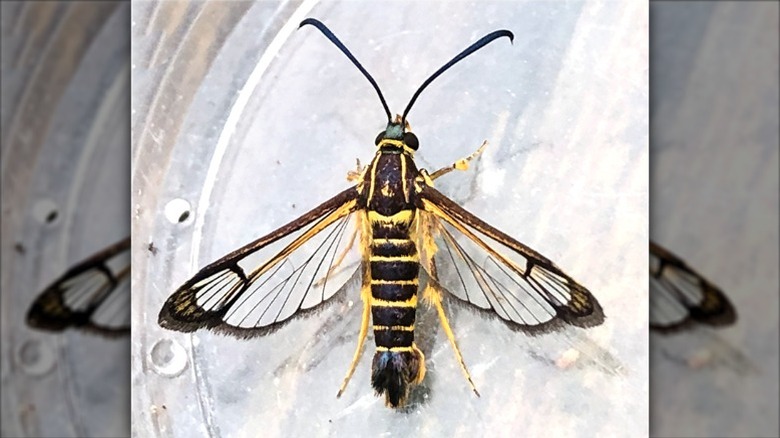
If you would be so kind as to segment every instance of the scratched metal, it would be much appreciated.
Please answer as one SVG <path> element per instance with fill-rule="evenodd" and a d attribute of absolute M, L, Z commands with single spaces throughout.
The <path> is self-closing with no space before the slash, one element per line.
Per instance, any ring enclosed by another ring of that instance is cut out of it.
<path fill-rule="evenodd" d="M 647 302 L 648 176 L 648 13 L 645 1 L 624 2 L 332 3 L 303 2 L 135 3 L 133 11 L 133 237 L 140 245 L 133 254 L 133 420 L 135 436 L 412 436 L 470 436 L 488 431 L 507 436 L 641 436 L 647 434 L 648 388 Z M 516 42 L 496 41 L 446 73 L 424 92 L 408 118 L 421 143 L 417 165 L 433 170 L 472 153 L 484 139 L 491 142 L 484 155 L 469 171 L 449 174 L 436 186 L 487 221 L 548 256 L 597 295 L 608 318 L 602 326 L 531 338 L 469 312 L 451 310 L 454 329 L 482 398 L 472 395 L 432 314 L 424 312 L 419 330 L 430 368 L 419 400 L 406 414 L 388 410 L 369 388 L 370 345 L 342 399 L 334 398 L 353 353 L 359 324 L 358 290 L 317 316 L 294 322 L 264 339 L 240 340 L 201 331 L 188 335 L 157 327 L 157 315 L 164 300 L 201 267 L 294 218 L 347 186 L 346 172 L 374 156 L 373 138 L 384 128 L 384 113 L 371 87 L 345 57 L 313 28 L 295 29 L 309 15 L 325 21 L 375 77 L 394 112 L 400 112 L 422 80 L 484 33 L 503 28 L 513 30 Z M 143 250 L 151 241 L 158 252 Z"/>

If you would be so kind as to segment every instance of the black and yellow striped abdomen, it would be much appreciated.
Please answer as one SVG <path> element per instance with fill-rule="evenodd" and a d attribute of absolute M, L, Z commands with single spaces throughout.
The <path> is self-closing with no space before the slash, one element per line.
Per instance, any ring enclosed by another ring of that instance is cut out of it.
<path fill-rule="evenodd" d="M 419 258 L 415 244 L 410 238 L 409 227 L 414 216 L 415 210 L 402 210 L 393 216 L 386 216 L 370 211 L 369 215 L 372 237 L 369 253 L 370 284 L 371 294 L 370 302 L 376 350 L 372 364 L 372 385 L 377 393 L 385 396 L 386 404 L 393 407 L 403 406 L 412 386 L 421 382 L 425 373 L 424 356 L 414 343 L 414 328 L 416 315 L 419 269 Z"/>
<path fill-rule="evenodd" d="M 373 228 L 374 236 L 370 250 L 371 290 L 372 315 L 376 345 L 378 350 L 402 351 L 410 349 L 414 340 L 414 327 L 417 301 L 419 266 L 419 260 L 415 244 L 408 237 L 408 229 L 406 238 L 390 238 L 380 237 L 387 228 L 380 225 Z"/>
<path fill-rule="evenodd" d="M 403 153 L 384 152 L 381 148 L 366 173 L 367 195 L 366 199 L 367 215 L 371 236 L 368 251 L 368 276 L 371 292 L 370 303 L 376 347 L 372 368 L 372 385 L 378 394 L 384 394 L 388 405 L 396 407 L 404 404 L 412 386 L 421 382 L 425 373 L 424 356 L 414 344 L 414 329 L 416 315 L 420 262 L 416 246 L 410 235 L 416 212 L 413 196 L 412 183 L 417 171 L 412 160 Z"/>

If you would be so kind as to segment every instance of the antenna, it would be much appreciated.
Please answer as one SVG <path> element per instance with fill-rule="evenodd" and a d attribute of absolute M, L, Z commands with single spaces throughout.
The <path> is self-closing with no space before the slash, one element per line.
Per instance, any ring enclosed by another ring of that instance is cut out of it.
<path fill-rule="evenodd" d="M 468 56 L 496 39 L 506 36 L 513 42 L 514 34 L 507 30 L 497 30 L 485 36 L 467 48 L 443 66 L 428 78 L 423 83 L 414 94 L 403 113 L 402 122 L 405 122 L 407 114 L 423 90 L 436 78 L 455 64 Z"/>
<path fill-rule="evenodd" d="M 312 18 L 308 18 L 300 22 L 299 29 L 305 25 L 311 25 L 317 28 L 352 61 L 352 62 L 363 74 L 368 80 L 376 91 L 387 115 L 389 124 L 391 121 L 391 112 L 376 82 L 372 77 L 344 45 L 323 23 L 318 20 Z"/>

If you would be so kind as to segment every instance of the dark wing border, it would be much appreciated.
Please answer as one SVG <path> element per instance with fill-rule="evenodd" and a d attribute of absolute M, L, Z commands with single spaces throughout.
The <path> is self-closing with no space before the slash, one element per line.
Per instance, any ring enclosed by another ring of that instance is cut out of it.
<path fill-rule="evenodd" d="M 649 245 L 651 254 L 659 259 L 658 269 L 654 272 L 651 265 L 650 275 L 660 281 L 663 276 L 664 270 L 670 268 L 677 269 L 697 279 L 702 295 L 702 303 L 706 303 L 706 306 L 693 304 L 682 298 L 683 292 L 672 283 L 668 281 L 664 283 L 673 288 L 672 292 L 676 295 L 677 302 L 688 310 L 688 316 L 677 322 L 664 325 L 652 323 L 651 318 L 650 328 L 660 333 L 670 333 L 692 328 L 696 323 L 717 327 L 727 326 L 735 323 L 737 319 L 737 312 L 733 305 L 724 293 L 716 286 L 691 268 L 679 257 L 654 242 L 650 240 Z"/>
<path fill-rule="evenodd" d="M 345 190 L 289 223 L 254 241 L 232 252 L 203 268 L 174 292 L 166 301 L 159 313 L 158 324 L 164 328 L 184 332 L 191 332 L 203 328 L 241 338 L 247 338 L 265 335 L 278 329 L 295 318 L 302 317 L 321 310 L 323 305 L 334 300 L 338 293 L 309 309 L 300 309 L 290 318 L 263 327 L 236 327 L 228 324 L 222 319 L 233 305 L 251 285 L 258 276 L 256 272 L 246 273 L 239 264 L 245 257 L 321 219 L 325 219 L 350 203 L 354 203 L 343 215 L 333 218 L 330 224 L 347 217 L 359 209 L 359 192 L 356 186 Z M 185 315 L 183 311 L 176 309 L 191 308 L 198 308 L 192 287 L 204 280 L 223 271 L 237 275 L 241 284 L 239 289 L 229 293 L 227 302 L 218 311 L 209 311 L 201 310 Z M 262 267 L 272 265 L 280 259 L 294 252 L 297 246 L 284 255 L 289 246 L 260 266 Z M 305 235 L 304 233 L 289 245 L 302 245 L 306 240 L 299 242 Z M 310 234 L 309 239 L 329 226 L 329 224 Z"/>
<path fill-rule="evenodd" d="M 111 295 L 123 281 L 129 281 L 130 267 L 125 268 L 115 274 L 107 265 L 107 261 L 123 252 L 130 250 L 131 238 L 128 236 L 91 256 L 75 265 L 42 291 L 28 309 L 26 320 L 28 326 L 35 329 L 52 332 L 61 332 L 69 328 L 74 328 L 109 337 L 116 337 L 130 334 L 130 326 L 109 327 L 97 324 L 92 320 L 92 316 L 96 311 Z M 86 310 L 79 311 L 68 308 L 64 300 L 64 295 L 68 289 L 63 287 L 64 283 L 93 269 L 98 273 L 105 276 L 108 283 L 105 287 L 94 293 L 102 293 L 102 297 Z"/>
<path fill-rule="evenodd" d="M 518 271 L 511 263 L 504 262 L 503 257 L 497 257 L 505 266 L 524 278 L 531 275 L 533 268 L 538 267 L 566 280 L 570 293 L 576 295 L 580 304 L 585 306 L 584 312 L 572 310 L 568 305 L 560 306 L 541 294 L 538 295 L 556 310 L 556 317 L 542 324 L 530 326 L 521 324 L 502 318 L 491 309 L 485 309 L 474 306 L 468 307 L 494 315 L 514 329 L 533 334 L 548 332 L 556 329 L 560 326 L 561 321 L 574 326 L 585 328 L 600 325 L 605 319 L 602 307 L 591 293 L 566 274 L 551 261 L 539 253 L 490 225 L 466 210 L 429 185 L 425 185 L 418 193 L 419 208 L 446 222 L 469 238 L 488 253 L 497 253 L 492 247 L 467 229 L 470 228 L 478 232 L 516 252 L 527 260 L 526 273 Z M 459 301 L 464 301 L 452 293 L 447 294 Z"/>

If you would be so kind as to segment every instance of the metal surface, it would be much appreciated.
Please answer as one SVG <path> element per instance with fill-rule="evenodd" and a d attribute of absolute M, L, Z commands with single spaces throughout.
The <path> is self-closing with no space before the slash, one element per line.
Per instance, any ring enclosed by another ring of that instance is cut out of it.
<path fill-rule="evenodd" d="M 25 325 L 25 313 L 39 292 L 72 265 L 129 233 L 128 185 L 129 147 L 127 111 L 129 96 L 128 34 L 129 4 L 103 2 L 3 2 L 2 7 L 2 126 L 2 295 L 2 436 L 42 436 L 126 436 L 129 431 L 129 338 L 109 340 L 72 331 L 56 334 L 34 331 Z"/>
<path fill-rule="evenodd" d="M 636 436 L 647 434 L 647 298 L 648 60 L 646 3 L 632 2 L 359 3 L 272 2 L 136 3 L 133 9 L 133 236 L 138 245 L 133 255 L 133 422 L 135 436 L 245 436 L 472 435 L 490 430 L 503 435 Z M 421 143 L 417 164 L 432 170 L 472 153 L 485 138 L 491 145 L 472 169 L 447 175 L 436 186 L 470 210 L 549 257 L 598 296 L 608 318 L 603 326 L 530 338 L 468 312 L 453 310 L 453 326 L 482 398 L 471 394 L 443 333 L 424 314 L 419 332 L 426 337 L 429 372 L 423 400 L 405 414 L 388 410 L 373 394 L 369 384 L 370 353 L 365 353 L 343 398 L 334 398 L 353 352 L 359 324 L 358 291 L 315 317 L 297 321 L 268 337 L 246 341 L 202 331 L 187 335 L 159 328 L 156 317 L 165 299 L 201 267 L 294 218 L 347 186 L 345 173 L 374 154 L 373 138 L 385 127 L 382 109 L 369 84 L 339 52 L 312 27 L 295 31 L 299 22 L 310 15 L 326 23 L 375 77 L 394 112 L 400 112 L 418 85 L 434 70 L 483 34 L 504 27 L 516 33 L 514 45 L 498 41 L 444 74 L 421 97 L 408 118 Z M 157 251 L 138 250 L 152 242 Z"/>
<path fill-rule="evenodd" d="M 685 259 L 687 263 L 716 284 L 731 298 L 739 318 L 734 326 L 717 330 L 702 328 L 692 333 L 651 337 L 652 431 L 655 436 L 778 436 L 778 292 L 780 285 L 778 274 L 778 140 L 778 2 L 658 2 L 651 5 L 652 32 L 651 97 L 652 107 L 651 180 L 652 196 L 651 237 Z"/>

